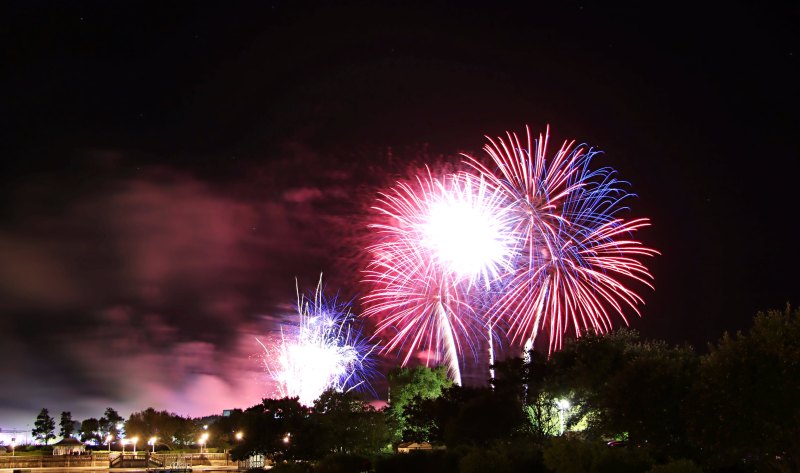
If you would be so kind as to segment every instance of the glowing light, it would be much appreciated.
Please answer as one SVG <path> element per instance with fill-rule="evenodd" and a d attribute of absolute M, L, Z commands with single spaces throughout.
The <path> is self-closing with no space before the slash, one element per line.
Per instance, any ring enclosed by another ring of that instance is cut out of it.
<path fill-rule="evenodd" d="M 628 279 L 651 287 L 652 276 L 639 258 L 659 253 L 631 238 L 633 233 L 650 224 L 647 219 L 624 220 L 616 215 L 625 208 L 621 203 L 632 195 L 624 190 L 625 183 L 616 179 L 616 172 L 609 168 L 590 169 L 590 164 L 597 151 L 566 141 L 549 161 L 546 156 L 550 128 L 534 142 L 528 129 L 527 148 L 523 148 L 517 135 L 509 133 L 505 139 L 490 140 L 484 148 L 495 165 L 491 169 L 474 158 L 466 156 L 468 163 L 512 205 L 512 230 L 520 242 L 514 262 L 515 269 L 507 278 L 501 295 L 492 308 L 492 323 L 508 322 L 512 342 L 527 337 L 531 343 L 541 330 L 549 334 L 549 351 L 560 348 L 563 335 L 571 326 L 579 337 L 582 330 L 589 328 L 602 333 L 611 329 L 611 314 L 616 313 L 627 323 L 624 312 L 626 306 L 639 315 L 637 305 L 643 303 L 642 298 L 619 279 Z"/>
<path fill-rule="evenodd" d="M 243 438 L 243 432 L 240 431 L 235 434 L 235 437 L 237 441 L 241 441 Z"/>
<path fill-rule="evenodd" d="M 497 198 L 487 193 L 487 187 L 482 183 L 450 176 L 444 183 L 437 181 L 437 192 L 428 195 L 421 217 L 423 221 L 420 226 L 420 243 L 431 251 L 431 256 L 439 260 L 441 268 L 445 271 L 452 271 L 462 278 L 474 278 L 480 274 L 486 283 L 498 276 L 498 269 L 504 267 L 508 264 L 512 241 L 506 231 L 503 210 Z"/>
<path fill-rule="evenodd" d="M 563 435 L 565 430 L 565 415 L 564 411 L 570 408 L 570 402 L 565 399 L 561 399 L 554 401 L 559 410 L 560 431 L 560 435 Z"/>
<path fill-rule="evenodd" d="M 515 233 L 506 231 L 508 215 L 503 205 L 502 194 L 491 190 L 481 179 L 469 179 L 460 173 L 435 179 L 428 170 L 426 176 L 418 176 L 416 181 L 399 183 L 380 197 L 374 209 L 377 214 L 370 227 L 376 242 L 367 248 L 371 258 L 363 278 L 373 287 L 364 300 L 366 308 L 363 315 L 378 318 L 377 332 L 391 332 L 383 351 L 405 351 L 404 364 L 417 352 L 427 352 L 426 363 L 444 358 L 454 381 L 460 385 L 459 355 L 467 345 L 475 354 L 475 339 L 485 337 L 486 324 L 467 302 L 469 293 L 475 290 L 474 283 L 480 279 L 486 288 L 509 270 L 511 252 L 515 247 Z"/>
<path fill-rule="evenodd" d="M 321 278 L 313 298 L 298 295 L 297 309 L 300 323 L 295 327 L 287 325 L 282 326 L 279 341 L 269 348 L 258 339 L 265 352 L 263 360 L 266 370 L 276 383 L 279 395 L 283 397 L 298 397 L 301 404 L 310 406 L 327 388 L 345 392 L 355 389 L 371 390 L 370 379 L 375 375 L 373 353 L 376 348 L 358 330 L 348 305 L 341 303 L 336 299 L 325 299 Z"/>

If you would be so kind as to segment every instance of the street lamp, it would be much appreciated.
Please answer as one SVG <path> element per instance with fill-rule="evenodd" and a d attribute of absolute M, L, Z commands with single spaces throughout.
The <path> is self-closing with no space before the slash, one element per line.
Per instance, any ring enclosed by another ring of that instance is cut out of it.
<path fill-rule="evenodd" d="M 131 442 L 133 445 L 133 452 L 135 455 L 136 451 L 136 444 L 138 441 L 138 437 L 133 437 L 132 439 L 131 437 Z"/>
<path fill-rule="evenodd" d="M 283 439 L 283 443 L 287 445 L 288 445 L 291 439 L 291 433 L 287 433 L 284 437 Z"/>
<path fill-rule="evenodd" d="M 122 449 L 122 454 L 124 458 L 125 449 L 125 446 L 128 442 L 128 440 L 126 439 L 121 439 L 120 441 Z"/>
<path fill-rule="evenodd" d="M 156 452 L 155 451 L 155 446 L 157 439 L 158 438 L 154 436 L 149 439 L 148 444 L 152 446 L 152 453 Z"/>
<path fill-rule="evenodd" d="M 236 432 L 235 437 L 237 441 L 241 441 L 243 438 L 243 432 L 239 431 L 240 432 Z"/>
<path fill-rule="evenodd" d="M 15 456 L 16 439 L 14 438 L 12 438 L 10 444 L 12 448 L 12 456 Z"/>
<path fill-rule="evenodd" d="M 556 405 L 559 409 L 560 427 L 560 435 L 563 435 L 565 430 L 565 426 L 564 411 L 570 408 L 570 402 L 565 399 L 556 400 Z"/>
<path fill-rule="evenodd" d="M 204 432 L 201 436 L 199 440 L 200 445 L 201 447 L 201 451 L 200 453 L 202 454 L 204 450 L 204 447 L 208 439 L 209 435 L 207 432 Z"/>
<path fill-rule="evenodd" d="M 105 439 L 108 446 L 108 451 L 110 455 L 110 446 L 111 442 L 113 439 L 113 435 L 112 435 L 109 433 Z"/>

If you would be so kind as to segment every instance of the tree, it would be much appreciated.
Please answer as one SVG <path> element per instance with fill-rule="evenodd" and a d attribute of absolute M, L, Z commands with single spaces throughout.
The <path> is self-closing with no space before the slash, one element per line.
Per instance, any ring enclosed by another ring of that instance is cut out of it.
<path fill-rule="evenodd" d="M 310 410 L 299 403 L 298 397 L 278 399 L 265 399 L 259 404 L 249 408 L 243 414 L 243 429 L 246 433 L 244 439 L 232 452 L 234 459 L 241 459 L 253 454 L 264 454 L 274 462 L 289 460 L 314 458 L 316 437 L 319 433 L 310 427 L 309 418 Z"/>
<path fill-rule="evenodd" d="M 48 445 L 49 440 L 55 438 L 55 420 L 49 415 L 49 411 L 45 408 L 43 408 L 38 415 L 34 424 L 34 428 L 32 431 L 32 435 L 36 438 L 43 441 Z"/>
<path fill-rule="evenodd" d="M 590 426 L 596 433 L 607 438 L 627 432 L 628 441 L 636 445 L 647 445 L 652 452 L 664 458 L 690 455 L 693 449 L 687 438 L 686 406 L 690 395 L 690 388 L 696 373 L 697 359 L 691 347 L 670 347 L 663 341 L 647 341 L 627 345 L 624 365 L 608 379 L 596 398 L 596 410 Z"/>
<path fill-rule="evenodd" d="M 556 396 L 548 390 L 547 382 L 552 376 L 553 368 L 547 357 L 531 349 L 525 361 L 520 357 L 496 363 L 495 368 L 496 376 L 492 381 L 494 390 L 497 394 L 519 400 L 523 405 L 523 410 L 528 422 L 525 428 L 527 434 L 531 435 L 539 442 L 560 432 L 560 421 L 559 412 L 556 406 Z M 571 391 L 573 389 L 560 386 L 561 390 Z"/>
<path fill-rule="evenodd" d="M 129 418 L 125 423 L 126 436 L 136 436 L 145 439 L 155 436 L 159 442 L 172 446 L 176 443 L 186 444 L 185 433 L 189 433 L 190 438 L 196 430 L 192 421 L 167 411 L 157 411 L 151 407 L 143 411 L 132 413 Z"/>
<path fill-rule="evenodd" d="M 219 416 L 215 421 L 210 424 L 209 429 L 211 437 L 217 444 L 229 449 L 237 444 L 236 433 L 242 431 L 243 413 L 242 409 L 232 409 L 229 416 Z"/>
<path fill-rule="evenodd" d="M 716 345 L 711 345 L 709 354 L 702 358 L 692 391 L 692 406 L 689 418 L 691 439 L 702 448 L 708 463 L 715 468 L 726 468 L 750 464 L 764 470 L 787 471 L 800 471 L 800 342 L 800 309 L 792 312 L 788 306 L 784 311 L 772 311 L 757 314 L 752 328 L 748 334 L 739 333 L 734 336 L 726 333 Z"/>
<path fill-rule="evenodd" d="M 442 395 L 443 390 L 452 386 L 452 382 L 447 375 L 447 368 L 443 366 L 431 368 L 421 366 L 414 368 L 401 368 L 393 370 L 388 374 L 389 388 L 389 413 L 395 430 L 394 441 L 399 441 L 407 427 L 405 407 L 416 397 L 423 399 L 433 399 Z"/>
<path fill-rule="evenodd" d="M 59 423 L 60 427 L 59 435 L 65 438 L 71 436 L 75 430 L 75 422 L 72 418 L 71 412 L 67 411 L 63 411 L 61 414 Z"/>
<path fill-rule="evenodd" d="M 332 390 L 326 390 L 314 403 L 311 421 L 313 428 L 318 429 L 320 434 L 317 441 L 323 455 L 331 453 L 374 454 L 387 447 L 390 443 L 390 434 L 384 413 L 377 410 L 362 400 L 356 392 L 343 393 Z"/>
<path fill-rule="evenodd" d="M 564 342 L 563 350 L 553 353 L 548 363 L 548 371 L 544 389 L 554 399 L 567 399 L 572 406 L 567 428 L 583 419 L 589 419 L 590 431 L 595 425 L 592 421 L 603 405 L 603 400 L 606 396 L 604 390 L 609 380 L 623 369 L 632 354 L 629 347 L 639 342 L 638 332 L 623 329 L 605 334 L 585 333 L 582 337 Z M 601 429 L 593 429 L 596 436 L 604 435 Z"/>
<path fill-rule="evenodd" d="M 100 429 L 100 425 L 98 419 L 94 418 L 89 418 L 81 421 L 80 429 L 81 437 L 83 441 L 91 441 L 93 440 L 99 443 L 101 441 L 101 437 L 99 433 Z"/>
<path fill-rule="evenodd" d="M 105 411 L 103 416 L 99 420 L 100 431 L 104 434 L 110 434 L 118 438 L 120 433 L 117 427 L 118 424 L 121 424 L 124 420 L 115 409 L 108 407 Z"/>
<path fill-rule="evenodd" d="M 459 403 L 458 414 L 447 422 L 445 429 L 445 441 L 448 447 L 466 444 L 487 447 L 492 441 L 500 439 L 508 439 L 521 430 L 525 419 L 521 403 L 517 397 L 502 393 L 493 392 L 487 388 L 476 392 L 472 398 Z"/>

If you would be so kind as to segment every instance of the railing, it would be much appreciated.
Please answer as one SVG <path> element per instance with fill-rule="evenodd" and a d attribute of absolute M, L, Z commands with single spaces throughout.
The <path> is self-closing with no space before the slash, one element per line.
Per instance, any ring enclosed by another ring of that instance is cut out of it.
<path fill-rule="evenodd" d="M 0 469 L 25 469 L 55 467 L 67 468 L 76 467 L 99 467 L 104 468 L 108 466 L 108 455 L 82 454 L 84 455 L 62 455 L 56 456 L 52 455 L 36 456 L 16 456 L 6 455 L 0 456 Z"/>
<path fill-rule="evenodd" d="M 122 452 L 84 454 L 80 455 L 53 455 L 31 456 L 18 456 L 4 455 L 0 456 L 0 469 L 23 469 L 57 467 L 63 468 L 80 467 L 123 468 L 143 468 L 186 470 L 193 466 L 226 466 L 231 464 L 229 454 L 225 453 L 153 453 L 145 451 L 135 452 L 125 452 L 123 457 Z"/>

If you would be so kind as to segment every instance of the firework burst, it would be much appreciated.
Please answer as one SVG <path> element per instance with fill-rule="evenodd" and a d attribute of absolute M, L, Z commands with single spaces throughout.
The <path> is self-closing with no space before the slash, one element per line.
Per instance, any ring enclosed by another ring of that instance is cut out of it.
<path fill-rule="evenodd" d="M 309 406 L 326 390 L 330 389 L 345 392 L 355 389 L 372 390 L 369 382 L 375 375 L 373 353 L 377 347 L 359 332 L 355 324 L 355 317 L 350 311 L 349 305 L 338 300 L 324 297 L 321 277 L 313 297 L 301 296 L 298 288 L 297 312 L 299 320 L 296 326 L 281 326 L 280 337 L 276 343 L 269 347 L 258 340 L 264 351 L 264 365 L 271 378 L 276 382 L 278 394 L 282 397 L 298 397 L 301 404 Z"/>
<path fill-rule="evenodd" d="M 366 308 L 364 315 L 378 318 L 377 333 L 390 332 L 390 338 L 383 350 L 405 352 L 403 364 L 407 363 L 414 353 L 424 349 L 428 354 L 426 361 L 445 359 L 454 382 L 460 384 L 459 354 L 467 347 L 475 354 L 475 340 L 486 335 L 486 324 L 469 303 L 470 293 L 489 286 L 509 270 L 511 250 L 515 247 L 514 234 L 505 230 L 508 222 L 501 193 L 492 190 L 482 179 L 468 179 L 464 174 L 452 174 L 435 179 L 429 170 L 412 182 L 401 182 L 380 197 L 374 209 L 378 213 L 377 222 L 369 226 L 377 242 L 367 248 L 371 259 L 365 272 L 365 281 L 372 285 L 372 290 L 364 299 Z"/>
<path fill-rule="evenodd" d="M 632 233 L 650 224 L 647 219 L 624 220 L 617 215 L 624 207 L 621 202 L 632 195 L 624 190 L 625 183 L 616 179 L 614 171 L 610 168 L 590 169 L 590 162 L 597 153 L 583 145 L 575 146 L 575 142 L 565 142 L 550 160 L 546 156 L 550 128 L 534 142 L 528 129 L 525 149 L 516 134 L 507 133 L 507 141 L 501 138 L 490 140 L 484 148 L 494 164 L 491 169 L 469 155 L 466 162 L 478 172 L 476 179 L 487 182 L 505 198 L 512 210 L 510 229 L 521 243 L 516 249 L 512 271 L 491 310 L 491 322 L 507 321 L 512 342 L 526 338 L 530 345 L 541 330 L 549 334 L 549 351 L 560 348 L 563 335 L 571 326 L 578 337 L 585 328 L 607 333 L 611 326 L 611 314 L 617 313 L 627 323 L 624 313 L 626 306 L 638 314 L 642 298 L 620 280 L 633 280 L 651 287 L 652 276 L 639 258 L 658 254 L 632 238 Z"/>

